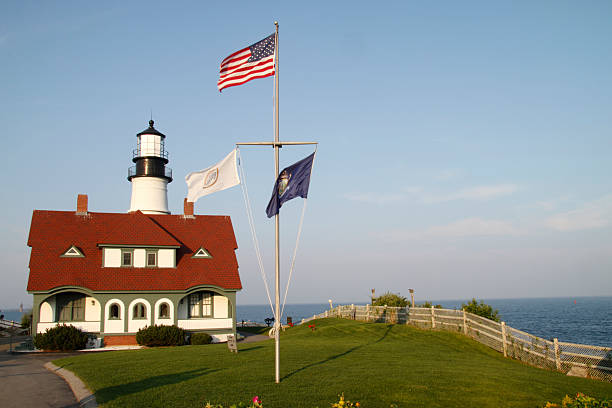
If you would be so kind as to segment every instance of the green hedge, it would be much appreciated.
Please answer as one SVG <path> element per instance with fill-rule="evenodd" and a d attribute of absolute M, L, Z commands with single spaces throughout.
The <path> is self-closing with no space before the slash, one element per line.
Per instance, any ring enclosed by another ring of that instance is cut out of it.
<path fill-rule="evenodd" d="M 151 347 L 160 346 L 179 346 L 185 344 L 185 330 L 182 329 L 176 326 L 154 325 L 140 329 L 136 335 L 136 339 L 138 344 Z"/>
<path fill-rule="evenodd" d="M 83 349 L 85 348 L 88 340 L 88 335 L 77 328 L 73 326 L 68 326 L 64 324 L 53 328 L 47 329 L 44 333 L 40 333 L 35 336 L 33 342 L 35 347 L 40 350 L 56 350 L 67 351 Z"/>
<path fill-rule="evenodd" d="M 209 334 L 205 333 L 195 333 L 191 335 L 191 344 L 194 345 L 200 345 L 209 344 L 212 342 L 212 338 Z"/>

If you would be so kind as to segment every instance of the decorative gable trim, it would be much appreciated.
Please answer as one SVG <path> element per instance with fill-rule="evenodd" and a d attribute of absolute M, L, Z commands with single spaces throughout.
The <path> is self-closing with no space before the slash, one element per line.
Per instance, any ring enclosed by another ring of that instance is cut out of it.
<path fill-rule="evenodd" d="M 68 257 L 73 258 L 80 257 L 84 257 L 84 255 L 82 251 L 74 245 L 72 245 L 69 249 L 64 252 L 60 257 Z"/>
<path fill-rule="evenodd" d="M 193 258 L 212 258 L 212 257 L 208 251 L 202 247 L 200 247 L 194 254 L 192 257 Z"/>

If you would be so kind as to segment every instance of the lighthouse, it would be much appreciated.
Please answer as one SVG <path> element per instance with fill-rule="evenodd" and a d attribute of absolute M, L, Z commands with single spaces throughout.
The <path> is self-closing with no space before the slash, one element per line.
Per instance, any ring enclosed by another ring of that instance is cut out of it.
<path fill-rule="evenodd" d="M 166 167 L 168 160 L 168 153 L 164 147 L 165 135 L 154 128 L 154 121 L 150 119 L 148 128 L 137 134 L 137 147 L 133 151 L 132 161 L 136 164 L 128 169 L 128 179 L 132 184 L 131 202 L 129 212 L 140 211 L 146 214 L 169 214 L 167 194 L 167 184 L 172 181 L 172 170 Z"/>

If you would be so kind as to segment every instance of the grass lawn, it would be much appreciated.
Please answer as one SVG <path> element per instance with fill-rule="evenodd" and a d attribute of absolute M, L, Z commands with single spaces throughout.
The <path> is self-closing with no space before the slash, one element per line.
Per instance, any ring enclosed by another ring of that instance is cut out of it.
<path fill-rule="evenodd" d="M 203 407 L 205 402 L 220 403 L 248 402 L 255 394 L 261 397 L 265 408 L 329 407 L 341 392 L 351 401 L 359 401 L 362 407 L 387 408 L 393 403 L 400 407 L 541 407 L 548 401 L 559 403 L 565 394 L 575 395 L 579 391 L 598 398 L 612 398 L 612 383 L 568 377 L 560 373 L 538 369 L 510 359 L 472 340 L 455 333 L 422 330 L 409 326 L 366 323 L 337 319 L 316 320 L 315 332 L 304 325 L 289 329 L 281 335 L 281 384 L 274 384 L 274 340 L 239 345 L 239 354 L 230 353 L 225 344 L 94 353 L 58 360 L 54 363 L 67 368 L 78 374 L 96 394 L 97 401 L 104 407 Z"/>

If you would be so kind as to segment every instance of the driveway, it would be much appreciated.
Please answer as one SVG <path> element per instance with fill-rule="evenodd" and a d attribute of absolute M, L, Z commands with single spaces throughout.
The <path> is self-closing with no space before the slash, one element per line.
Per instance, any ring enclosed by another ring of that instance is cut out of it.
<path fill-rule="evenodd" d="M 4 346 L 0 351 L 0 408 L 43 408 L 47 407 L 62 408 L 78 408 L 79 406 L 70 388 L 62 378 L 43 367 L 46 362 L 71 355 L 70 353 L 59 353 L 9 354 Z"/>

